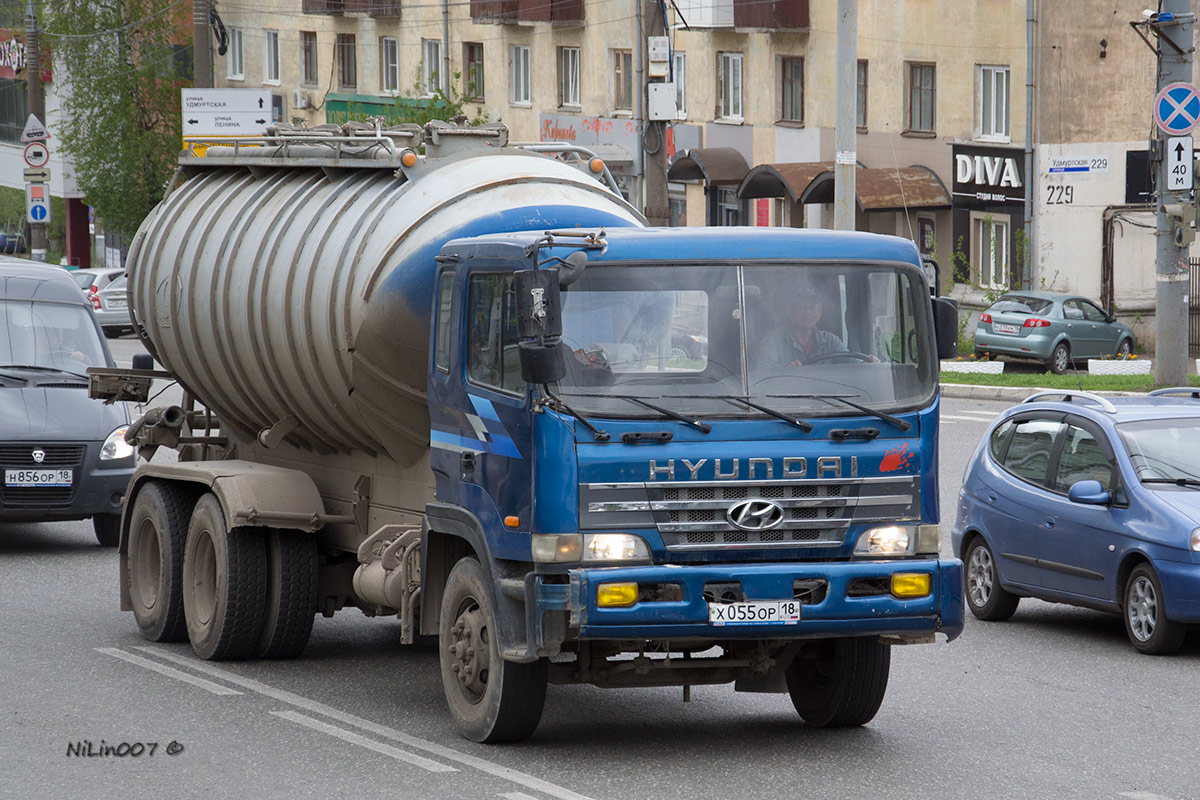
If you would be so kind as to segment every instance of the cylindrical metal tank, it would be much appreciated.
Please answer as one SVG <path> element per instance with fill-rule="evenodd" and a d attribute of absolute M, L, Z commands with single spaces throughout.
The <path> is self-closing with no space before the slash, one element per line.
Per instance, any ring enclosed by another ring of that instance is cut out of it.
<path fill-rule="evenodd" d="M 403 464 L 413 463 L 428 447 L 427 382 L 431 307 L 438 249 L 451 238 L 497 232 L 641 225 L 640 216 L 621 198 L 569 164 L 520 150 L 484 148 L 422 163 L 398 176 L 394 167 L 338 169 L 302 162 L 293 165 L 199 166 L 157 206 L 136 234 L 127 259 L 132 308 L 154 355 L 184 386 L 218 414 L 223 426 L 245 441 L 276 424 L 288 444 L 323 454 L 348 451 L 384 452 Z"/>

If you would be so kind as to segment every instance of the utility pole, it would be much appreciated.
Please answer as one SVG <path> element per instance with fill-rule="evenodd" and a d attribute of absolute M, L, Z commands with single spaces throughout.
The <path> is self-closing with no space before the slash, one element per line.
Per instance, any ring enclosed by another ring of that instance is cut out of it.
<path fill-rule="evenodd" d="M 667 171 L 666 132 L 669 122 L 655 117 L 653 102 L 642 103 L 641 107 L 648 110 L 641 122 L 642 133 L 638 146 L 642 152 L 644 214 L 651 226 L 664 226 L 669 224 L 670 215 L 666 176 Z M 649 93 L 666 85 L 656 79 L 654 67 L 658 63 L 650 49 L 650 37 L 663 37 L 667 35 L 664 7 L 658 0 L 644 0 L 642 7 L 643 28 L 646 35 L 638 42 L 641 65 L 646 67 L 645 71 L 639 73 L 638 93 L 649 98 Z"/>
<path fill-rule="evenodd" d="M 40 122 L 45 123 L 44 93 L 41 78 L 40 53 L 40 35 L 33 0 L 27 0 L 25 21 L 26 33 L 26 47 L 25 68 L 27 87 L 27 100 L 29 112 Z M 46 262 L 48 246 L 45 222 L 30 222 L 30 256 L 32 261 Z"/>
<path fill-rule="evenodd" d="M 1196 220 L 1196 208 L 1192 199 L 1192 138 L 1189 134 L 1200 116 L 1200 99 L 1193 106 L 1192 67 L 1193 33 L 1195 18 L 1190 9 L 1190 0 L 1162 0 L 1159 12 L 1150 14 L 1146 23 L 1157 33 L 1158 89 L 1154 113 L 1158 125 L 1151 150 L 1159 160 L 1157 172 L 1157 199 L 1155 363 L 1156 383 L 1161 386 L 1185 386 L 1187 377 L 1189 268 L 1188 247 L 1196 234 L 1191 225 Z M 1184 187 L 1180 170 L 1185 166 L 1187 179 Z"/>
<path fill-rule="evenodd" d="M 856 230 L 856 142 L 857 132 L 855 122 L 856 107 L 857 29 L 857 0 L 838 0 L 838 31 L 837 42 L 835 146 L 836 151 L 835 168 L 834 227 L 838 230 Z"/>
<path fill-rule="evenodd" d="M 196 88 L 213 88 L 210 23 L 210 0 L 193 0 L 193 57 L 194 83 Z"/>

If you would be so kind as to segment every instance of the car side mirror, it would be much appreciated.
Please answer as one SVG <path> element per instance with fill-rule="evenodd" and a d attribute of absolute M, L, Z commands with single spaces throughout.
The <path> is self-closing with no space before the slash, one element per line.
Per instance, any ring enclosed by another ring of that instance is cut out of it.
<path fill-rule="evenodd" d="M 1108 505 L 1111 500 L 1111 493 L 1104 490 L 1099 480 L 1082 480 L 1071 485 L 1068 492 L 1068 499 L 1072 502 L 1091 505 Z"/>
<path fill-rule="evenodd" d="M 519 344 L 519 356 L 522 379 L 528 383 L 547 384 L 560 380 L 566 373 L 566 364 L 562 356 L 561 340 L 562 330 L 559 274 L 557 269 L 519 270 L 514 274 Z"/>
<path fill-rule="evenodd" d="M 949 359 L 957 356 L 958 314 L 957 302 L 951 299 L 942 297 L 931 298 L 934 320 L 934 329 L 938 355 L 938 359 Z"/>

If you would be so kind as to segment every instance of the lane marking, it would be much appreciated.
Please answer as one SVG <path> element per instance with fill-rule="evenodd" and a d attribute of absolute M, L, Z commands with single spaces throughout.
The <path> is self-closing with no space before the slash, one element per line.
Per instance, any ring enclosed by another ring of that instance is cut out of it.
<path fill-rule="evenodd" d="M 99 652 L 125 661 L 174 679 L 182 681 L 217 695 L 227 696 L 232 695 L 241 695 L 241 692 L 180 671 L 132 654 L 113 648 L 94 648 Z"/>
<path fill-rule="evenodd" d="M 248 690 L 361 729 L 437 756 L 509 781 L 546 795 L 564 800 L 593 800 L 586 796 L 528 774 L 424 740 L 304 697 L 216 667 L 194 657 L 190 658 L 150 647 L 137 647 L 135 649 L 207 674 Z"/>
<path fill-rule="evenodd" d="M 458 772 L 457 768 L 427 759 L 389 745 L 380 743 L 358 734 L 292 711 L 272 711 L 271 714 L 304 726 L 395 759 L 406 762 L 431 772 Z"/>
<path fill-rule="evenodd" d="M 1121 793 L 1120 796 L 1128 798 L 1131 800 L 1168 800 L 1170 799 L 1158 794 L 1147 792 L 1142 792 L 1129 792 Z"/>
<path fill-rule="evenodd" d="M 967 421 L 976 422 L 985 424 L 990 422 L 994 417 L 996 415 L 989 415 L 986 417 L 976 417 L 962 416 L 946 414 L 941 414 L 940 419 L 944 421 L 946 420 Z"/>
<path fill-rule="evenodd" d="M 537 799 L 529 795 L 519 792 L 513 792 L 511 793 L 500 794 L 499 797 L 503 798 L 506 800 L 537 800 Z"/>

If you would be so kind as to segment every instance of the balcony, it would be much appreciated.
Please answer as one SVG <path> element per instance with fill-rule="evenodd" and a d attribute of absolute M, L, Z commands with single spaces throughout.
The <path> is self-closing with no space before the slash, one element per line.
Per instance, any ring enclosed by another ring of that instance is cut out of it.
<path fill-rule="evenodd" d="M 401 0 L 369 0 L 368 11 L 369 16 L 377 18 L 399 18 L 401 15 Z"/>
<path fill-rule="evenodd" d="M 518 0 L 470 0 L 470 15 L 472 20 L 476 22 L 505 23 L 512 23 L 517 21 Z"/>
<path fill-rule="evenodd" d="M 739 28 L 767 30 L 800 30 L 809 28 L 809 0 L 732 0 L 734 27 Z"/>
<path fill-rule="evenodd" d="M 560 23 L 582 22 L 584 18 L 584 0 L 470 0 L 471 19 L 476 22 L 511 23 L 534 23 L 539 22 Z"/>
<path fill-rule="evenodd" d="M 734 0 L 677 0 L 676 5 L 678 15 L 681 19 L 680 28 L 684 20 L 689 28 L 731 28 L 734 24 Z"/>

